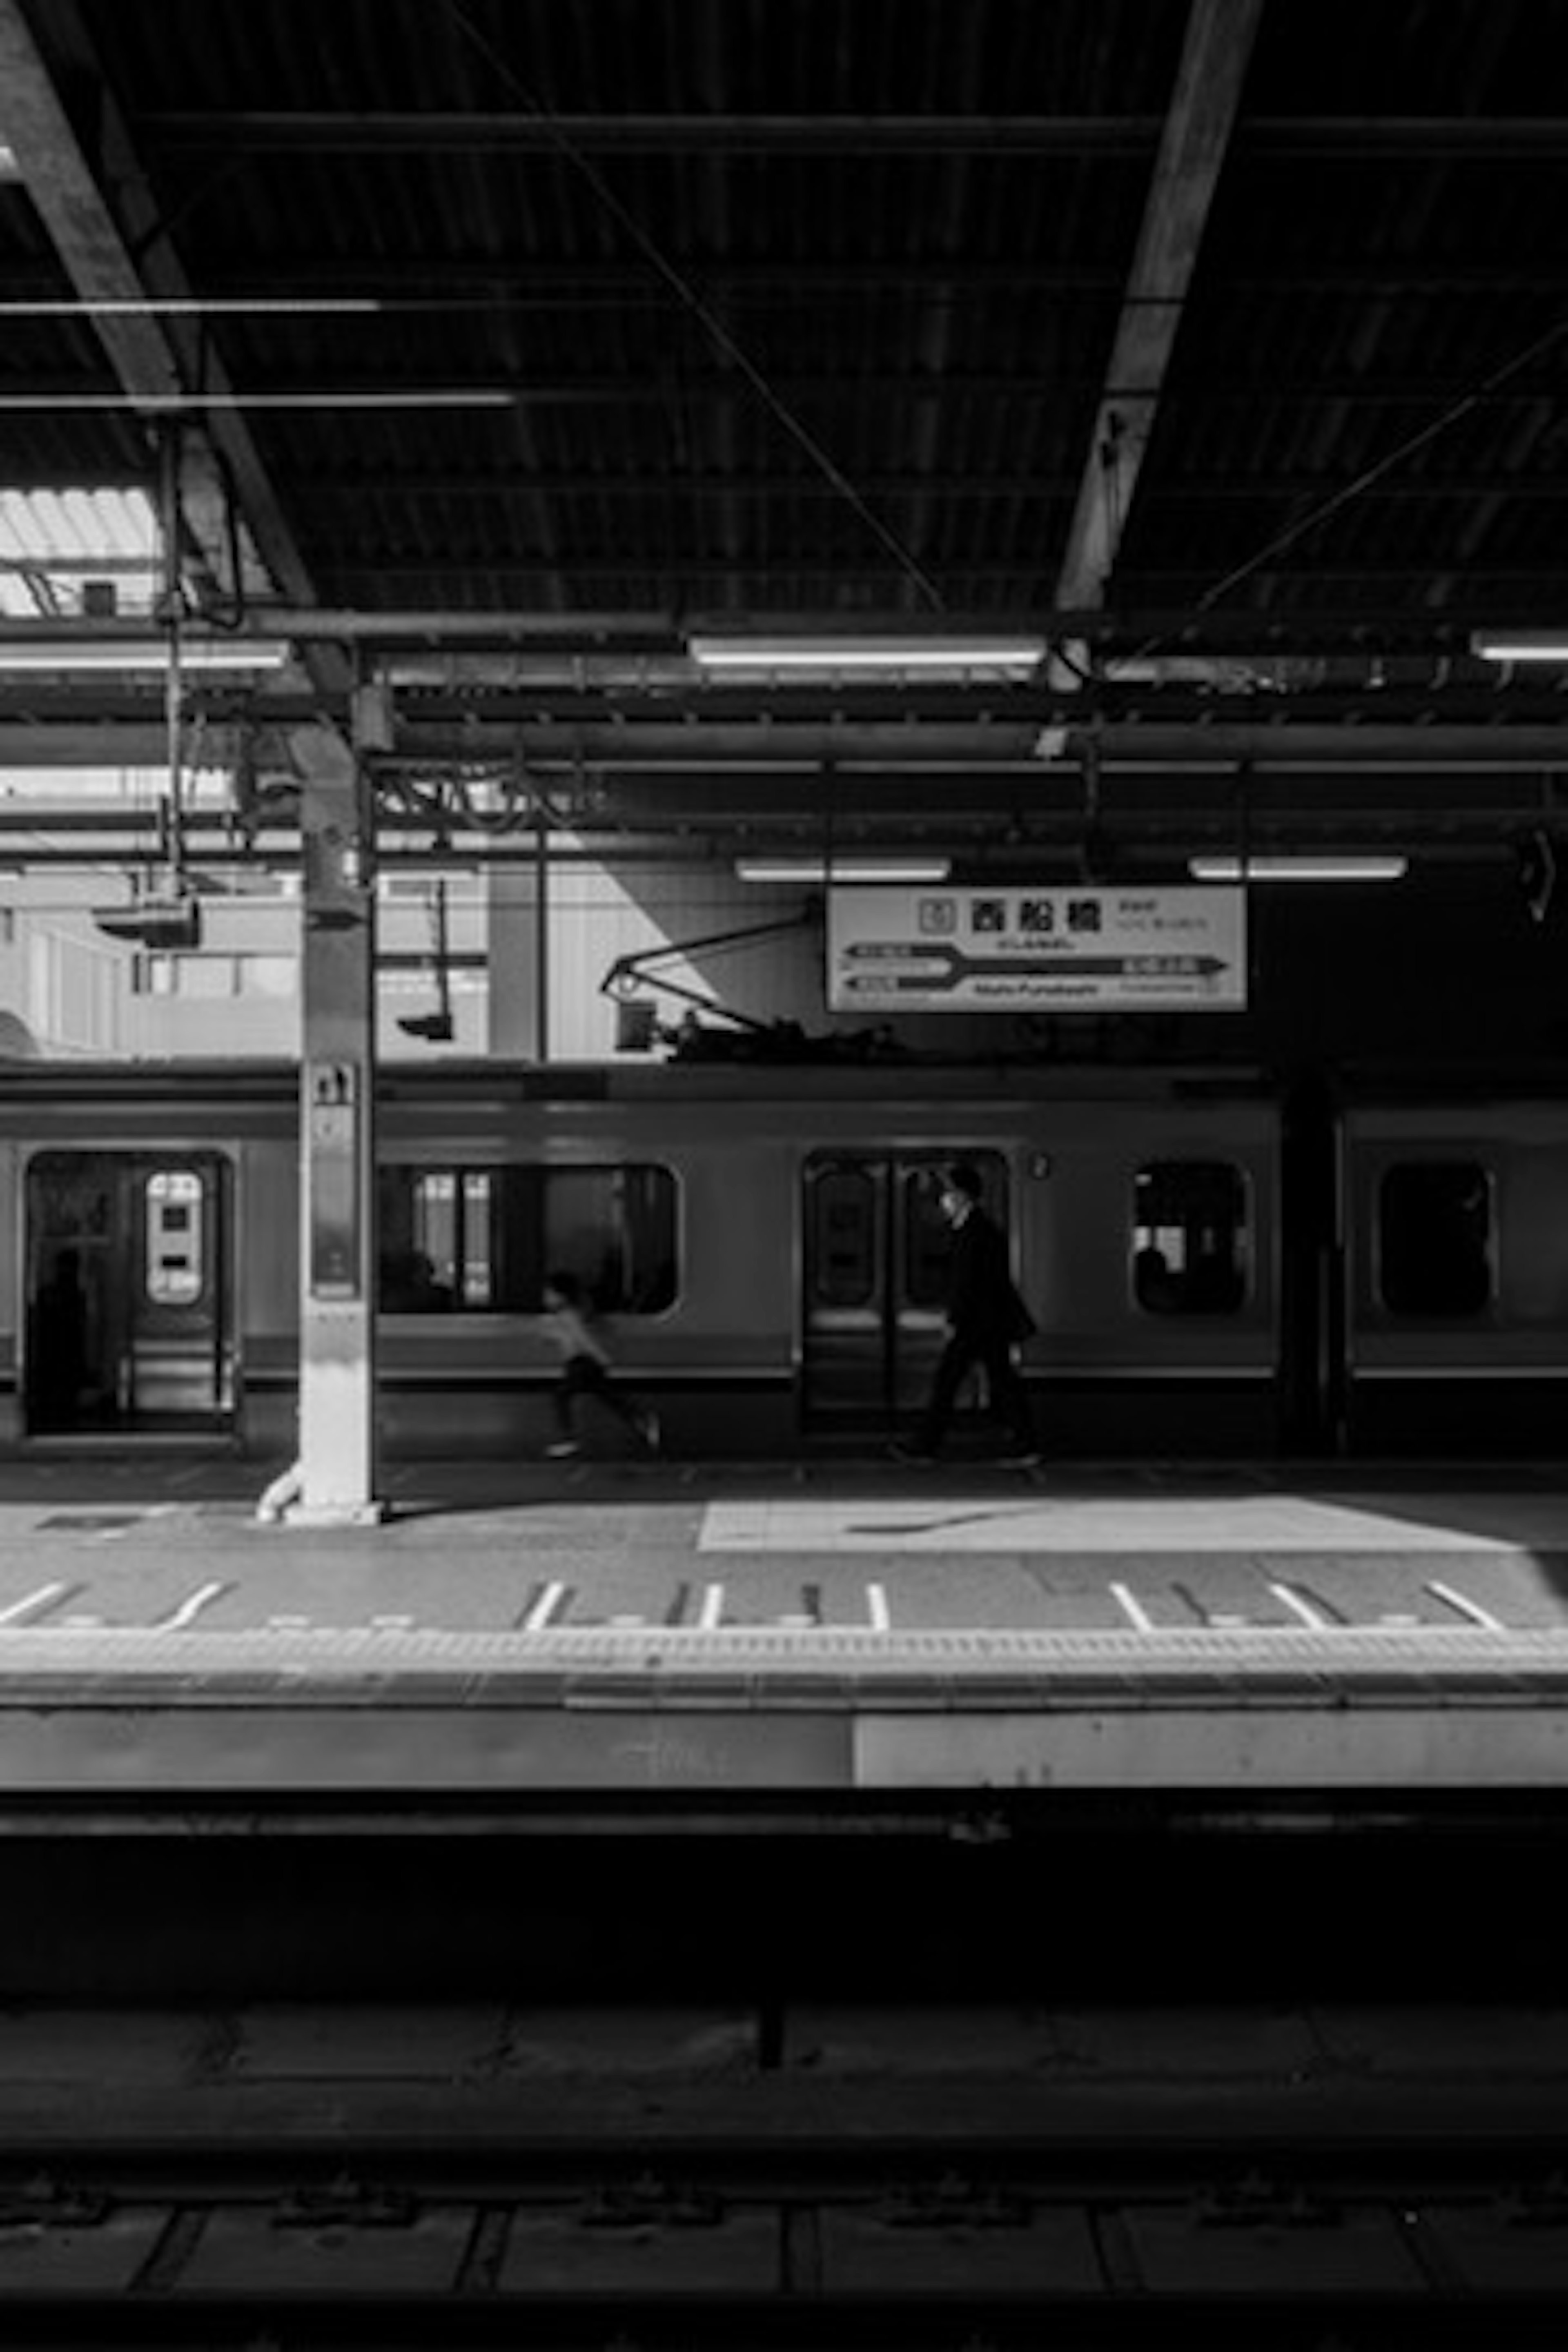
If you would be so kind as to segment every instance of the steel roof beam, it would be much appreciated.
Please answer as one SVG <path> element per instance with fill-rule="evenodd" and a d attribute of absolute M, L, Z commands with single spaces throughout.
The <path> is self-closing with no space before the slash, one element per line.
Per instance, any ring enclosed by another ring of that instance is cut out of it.
<path fill-rule="evenodd" d="M 56 55 L 96 93 L 96 153 L 90 163 L 17 0 L 0 0 L 0 139 L 15 151 L 25 184 L 71 283 L 84 303 L 191 297 L 191 287 L 168 239 L 122 117 L 106 84 L 75 0 L 50 0 L 47 26 Z M 91 321 L 131 405 L 153 412 L 191 394 L 198 378 L 204 391 L 223 394 L 232 387 L 199 322 L 182 323 L 152 315 L 93 315 Z M 314 584 L 247 424 L 234 409 L 203 410 L 203 429 L 231 467 L 239 503 L 262 562 L 282 591 L 300 603 L 314 602 Z M 212 518 L 218 544 L 205 552 L 221 563 L 221 518 Z M 112 211 L 103 191 L 113 188 L 120 210 Z M 194 326 L 204 337 L 198 354 L 191 331 Z"/>
<path fill-rule="evenodd" d="M 1219 177 L 1236 122 L 1245 75 L 1261 9 L 1261 0 L 1194 0 L 1089 448 L 1054 601 L 1059 605 L 1099 605 L 1104 602 L 1157 414 L 1159 400 Z"/>
<path fill-rule="evenodd" d="M 1167 126 L 1155 115 L 1040 114 L 636 112 L 618 113 L 216 108 L 152 110 L 140 119 L 143 136 L 170 152 L 390 153 L 559 152 L 564 143 L 586 152 L 711 154 L 777 152 L 943 155 L 1040 154 L 1093 158 L 1146 156 Z M 1248 155 L 1419 158 L 1446 161 L 1563 160 L 1563 124 L 1558 116 L 1342 115 L 1264 115 L 1249 120 L 1243 135 Z"/>

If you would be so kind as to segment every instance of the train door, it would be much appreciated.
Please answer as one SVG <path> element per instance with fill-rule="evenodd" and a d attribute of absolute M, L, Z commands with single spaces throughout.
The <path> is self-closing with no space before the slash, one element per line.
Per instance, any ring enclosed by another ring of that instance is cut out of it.
<path fill-rule="evenodd" d="M 27 1328 L 24 1376 L 28 1433 L 219 1434 L 233 1427 L 235 1381 L 229 1244 L 232 1170 L 221 1154 L 60 1151 L 38 1154 L 29 1163 L 26 1183 Z"/>
<path fill-rule="evenodd" d="M 809 1434 L 880 1435 L 923 1403 L 947 1330 L 944 1313 L 950 1233 L 939 1207 L 940 1173 L 957 1156 L 969 1160 L 983 1176 L 984 1206 L 1007 1229 L 1006 1168 L 999 1153 L 972 1150 L 826 1151 L 812 1154 L 803 1170 L 803 1419 Z"/>

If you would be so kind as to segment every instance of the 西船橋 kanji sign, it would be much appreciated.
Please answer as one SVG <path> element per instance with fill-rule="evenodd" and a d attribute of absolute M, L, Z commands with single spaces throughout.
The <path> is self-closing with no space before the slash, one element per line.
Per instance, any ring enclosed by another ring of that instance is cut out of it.
<path fill-rule="evenodd" d="M 1247 1002 L 1246 895 L 1240 888 L 1149 888 L 1010 885 L 1006 887 L 829 887 L 827 934 L 827 1003 L 833 1011 L 884 1013 L 1129 1009 L 1240 1010 Z"/>

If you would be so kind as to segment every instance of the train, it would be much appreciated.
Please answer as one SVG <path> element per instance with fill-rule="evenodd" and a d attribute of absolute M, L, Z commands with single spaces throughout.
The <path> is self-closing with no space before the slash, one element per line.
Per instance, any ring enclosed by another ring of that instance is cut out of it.
<path fill-rule="evenodd" d="M 556 1363 L 539 1314 L 547 1273 L 571 1267 L 594 1302 L 625 1378 L 658 1411 L 669 1452 L 691 1458 L 876 1454 L 918 1411 L 942 1344 L 946 1230 L 936 1202 L 942 1170 L 961 1157 L 978 1169 L 1037 1328 L 1020 1356 L 1046 1450 L 1070 1457 L 1476 1457 L 1554 1454 L 1568 1399 L 1568 1108 L 1549 1073 L 1536 1081 L 1293 1076 L 1223 1066 L 535 1065 L 447 1061 L 383 1066 L 375 1083 L 378 1441 L 388 1456 L 532 1455 L 544 1448 Z M 0 1449 L 210 1443 L 262 1457 L 292 1451 L 300 1371 L 300 1072 L 292 1064 L 15 1061 L 0 1079 Z M 971 1388 L 950 1440 L 955 1460 L 994 1442 L 984 1389 Z"/>

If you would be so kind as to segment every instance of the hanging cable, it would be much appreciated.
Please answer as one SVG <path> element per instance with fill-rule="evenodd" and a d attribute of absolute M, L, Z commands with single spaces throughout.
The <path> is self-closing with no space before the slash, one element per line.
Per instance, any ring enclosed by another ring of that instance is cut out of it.
<path fill-rule="evenodd" d="M 1429 422 L 1310 510 L 1280 530 L 1248 558 L 1210 586 L 1195 602 L 1194 613 L 1205 613 L 1267 562 L 1359 496 L 1478 405 L 1568 333 L 1567 316 L 1558 320 Z M 1146 656 L 1171 641 L 1167 634 L 1141 644 L 1134 657 Z"/>

